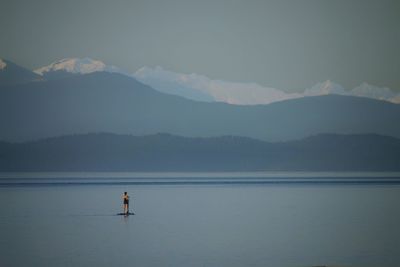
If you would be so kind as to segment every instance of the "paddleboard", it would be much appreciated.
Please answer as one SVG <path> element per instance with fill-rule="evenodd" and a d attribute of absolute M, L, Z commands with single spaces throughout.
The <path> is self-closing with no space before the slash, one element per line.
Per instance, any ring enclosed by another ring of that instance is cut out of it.
<path fill-rule="evenodd" d="M 130 215 L 135 215 L 135 213 L 131 212 L 127 213 L 118 213 L 117 215 L 129 216 Z"/>

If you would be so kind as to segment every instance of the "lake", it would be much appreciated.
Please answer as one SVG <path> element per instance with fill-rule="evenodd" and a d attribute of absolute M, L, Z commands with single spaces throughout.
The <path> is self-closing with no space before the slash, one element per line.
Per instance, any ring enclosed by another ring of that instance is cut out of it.
<path fill-rule="evenodd" d="M 0 177 L 0 266 L 322 266 L 400 266 L 400 173 L 191 173 L 32 173 L 18 174 L 2 173 Z M 126 190 L 131 197 L 131 209 L 137 214 L 127 217 L 115 215 L 122 210 L 122 194 Z"/>

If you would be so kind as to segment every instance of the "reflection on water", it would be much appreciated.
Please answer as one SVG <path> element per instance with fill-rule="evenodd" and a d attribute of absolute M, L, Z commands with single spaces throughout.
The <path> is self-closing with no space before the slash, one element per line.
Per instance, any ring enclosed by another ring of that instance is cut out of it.
<path fill-rule="evenodd" d="M 68 185 L 49 183 L 31 185 L 4 183 L 10 177 L 0 176 L 0 210 L 0 266 L 114 266 L 118 265 L 139 266 L 311 266 L 322 265 L 345 266 L 399 266 L 400 226 L 400 184 L 341 183 L 317 184 L 313 183 L 219 184 L 134 184 L 141 179 L 154 179 L 158 181 L 159 177 L 117 177 L 130 180 L 122 184 L 109 181 L 98 185 L 99 179 L 107 179 L 114 175 L 107 174 L 102 177 L 71 177 L 59 175 L 54 178 L 70 181 L 93 179 L 84 186 L 74 183 Z M 126 190 L 131 196 L 131 208 L 137 214 L 127 217 L 114 215 L 122 210 L 122 194 Z M 397 175 L 378 175 L 366 177 L 344 175 L 339 178 L 327 173 L 325 179 L 351 178 L 360 181 L 376 180 L 382 177 L 394 182 Z M 231 180 L 247 178 L 263 180 L 274 179 L 315 179 L 311 174 L 310 177 L 267 177 L 233 176 Z M 41 183 L 53 174 L 39 177 L 12 177 Z M 215 178 L 230 181 L 229 177 L 189 177 L 202 181 Z M 186 178 L 167 176 L 172 181 L 182 181 Z"/>

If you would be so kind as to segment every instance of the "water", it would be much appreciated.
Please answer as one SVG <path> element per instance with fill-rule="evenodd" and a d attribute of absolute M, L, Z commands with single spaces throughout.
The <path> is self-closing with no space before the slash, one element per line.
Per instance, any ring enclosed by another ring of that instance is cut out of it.
<path fill-rule="evenodd" d="M 0 266 L 241 266 L 312 266 L 321 265 L 344 266 L 400 266 L 400 176 L 396 174 L 266 174 L 183 174 L 36 174 L 0 175 Z M 114 216 L 121 211 L 121 196 L 127 190 L 133 200 L 134 217 Z M 315 177 L 322 177 L 327 183 L 314 183 Z M 244 184 L 243 179 L 255 179 L 255 183 Z M 348 183 L 339 180 L 347 177 L 355 180 Z M 118 176 L 115 183 L 109 178 Z M 198 182 L 211 180 L 220 182 Z M 376 182 L 384 177 L 384 182 Z"/>

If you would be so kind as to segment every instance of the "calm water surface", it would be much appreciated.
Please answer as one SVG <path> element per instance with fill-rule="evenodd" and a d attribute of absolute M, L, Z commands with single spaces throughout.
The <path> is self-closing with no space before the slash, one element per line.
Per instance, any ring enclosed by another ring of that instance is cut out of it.
<path fill-rule="evenodd" d="M 301 183 L 262 183 L 249 184 L 241 183 L 219 183 L 213 184 L 169 183 L 135 183 L 140 177 L 114 184 L 110 182 L 87 182 L 88 177 L 81 177 L 83 182 L 77 182 L 67 175 L 63 179 L 73 182 L 57 184 L 46 182 L 34 175 L 26 177 L 32 184 L 10 182 L 7 175 L 0 175 L 0 266 L 313 266 L 317 265 L 352 266 L 400 266 L 400 185 L 392 180 L 388 183 L 337 183 L 315 184 L 311 182 Z M 130 193 L 136 215 L 128 217 L 114 215 L 122 210 L 121 199 L 123 191 Z M 178 177 L 167 175 L 171 179 L 186 180 L 188 176 Z M 51 173 L 40 178 L 51 178 Z M 334 175 L 326 175 L 331 179 Z"/>

